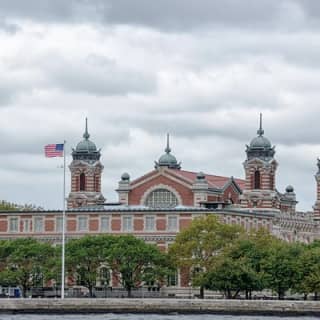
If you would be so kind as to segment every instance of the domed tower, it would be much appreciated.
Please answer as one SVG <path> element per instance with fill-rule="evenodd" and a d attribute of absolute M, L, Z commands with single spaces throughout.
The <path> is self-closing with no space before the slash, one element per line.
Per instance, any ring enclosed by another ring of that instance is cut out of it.
<path fill-rule="evenodd" d="M 275 147 L 271 145 L 271 142 L 264 135 L 264 131 L 262 127 L 262 114 L 260 114 L 260 126 L 257 132 L 258 136 L 254 138 L 246 149 L 247 158 L 244 163 L 245 175 L 245 188 L 241 197 L 241 206 L 248 208 L 275 209 L 279 209 L 279 196 L 275 187 L 275 177 L 278 164 L 274 158 L 275 152 Z"/>
<path fill-rule="evenodd" d="M 159 158 L 158 163 L 156 160 L 155 163 L 155 168 L 158 169 L 162 167 L 166 167 L 172 169 L 181 169 L 181 162 L 178 163 L 176 157 L 171 154 L 171 150 L 169 142 L 169 134 L 167 134 L 167 145 L 165 149 L 165 154 L 164 154 Z"/>
<path fill-rule="evenodd" d="M 77 144 L 76 149 L 73 148 L 72 155 L 73 160 L 69 167 L 71 172 L 71 191 L 67 200 L 68 208 L 74 208 L 102 204 L 106 201 L 101 192 L 101 177 L 103 169 L 103 166 L 100 161 L 101 154 L 94 143 L 89 140 L 90 136 L 88 132 L 88 123 L 86 118 L 85 131 L 83 135 L 84 139 Z"/>
<path fill-rule="evenodd" d="M 313 208 L 314 210 L 314 219 L 318 221 L 320 221 L 320 158 L 318 158 L 317 167 L 318 165 L 318 170 L 315 176 L 316 181 L 317 185 L 317 195 L 316 202 Z"/>

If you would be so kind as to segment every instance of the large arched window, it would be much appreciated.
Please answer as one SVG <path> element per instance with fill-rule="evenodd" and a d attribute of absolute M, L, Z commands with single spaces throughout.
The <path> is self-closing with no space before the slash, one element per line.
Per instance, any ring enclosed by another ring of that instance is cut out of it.
<path fill-rule="evenodd" d="M 256 169 L 254 176 L 254 189 L 260 189 L 261 187 L 261 181 L 260 172 L 257 170 Z"/>
<path fill-rule="evenodd" d="M 145 205 L 152 208 L 173 208 L 177 206 L 178 204 L 178 200 L 174 193 L 166 189 L 156 189 L 149 194 L 146 200 L 146 201 Z"/>
<path fill-rule="evenodd" d="M 80 175 L 80 191 L 85 191 L 86 179 L 85 175 L 86 174 L 82 173 Z"/>

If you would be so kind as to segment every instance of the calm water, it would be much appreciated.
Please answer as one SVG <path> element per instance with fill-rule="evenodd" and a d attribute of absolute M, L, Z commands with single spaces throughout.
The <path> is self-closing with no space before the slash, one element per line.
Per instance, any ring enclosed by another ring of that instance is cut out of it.
<path fill-rule="evenodd" d="M 116 314 L 82 315 L 6 315 L 0 314 L 0 320 L 86 320 L 90 319 L 91 320 L 276 320 L 274 319 L 289 320 L 297 319 L 314 320 L 318 318 L 312 317 L 273 317 L 251 316 L 230 316 L 208 315 L 154 315 L 150 314 L 146 315 L 121 314 L 121 315 Z"/>

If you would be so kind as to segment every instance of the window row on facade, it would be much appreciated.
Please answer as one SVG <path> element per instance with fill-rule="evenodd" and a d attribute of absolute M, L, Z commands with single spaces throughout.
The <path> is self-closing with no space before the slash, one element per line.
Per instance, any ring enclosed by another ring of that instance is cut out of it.
<path fill-rule="evenodd" d="M 177 215 L 169 215 L 163 218 L 157 218 L 155 215 L 145 216 L 139 219 L 135 219 L 133 215 L 125 215 L 120 218 L 116 219 L 106 215 L 90 219 L 90 217 L 86 215 L 81 215 L 74 218 L 66 218 L 66 230 L 69 232 L 88 232 L 92 231 L 101 232 L 109 232 L 116 231 L 129 232 L 142 231 L 146 232 L 165 231 L 179 232 L 179 220 Z M 63 221 L 62 216 L 48 219 L 41 217 L 25 218 L 16 216 L 16 217 L 8 217 L 7 230 L 1 230 L 13 233 L 31 233 L 54 232 L 62 232 L 63 226 Z M 139 226 L 135 225 L 138 221 Z M 4 222 L 5 221 L 1 221 L 0 224 Z"/>
<path fill-rule="evenodd" d="M 243 226 L 242 227 L 247 231 L 249 231 L 254 229 L 256 230 L 262 228 L 266 229 L 271 230 L 272 226 L 272 221 L 269 219 L 254 218 L 250 217 L 238 216 L 225 216 L 223 220 L 225 222 L 224 223 Z"/>

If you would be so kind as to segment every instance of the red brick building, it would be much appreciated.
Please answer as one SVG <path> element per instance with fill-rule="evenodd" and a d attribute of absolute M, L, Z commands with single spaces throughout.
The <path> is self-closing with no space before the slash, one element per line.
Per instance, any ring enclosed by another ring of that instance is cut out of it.
<path fill-rule="evenodd" d="M 119 203 L 107 204 L 101 192 L 101 177 L 103 166 L 100 160 L 101 155 L 95 144 L 90 140 L 87 124 L 83 138 L 72 152 L 73 159 L 69 167 L 71 171 L 71 188 L 67 201 L 68 206 L 66 228 L 66 239 L 78 237 L 87 234 L 132 234 L 158 246 L 165 251 L 174 240 L 177 233 L 187 227 L 193 219 L 202 215 L 214 214 L 226 223 L 241 225 L 246 231 L 264 227 L 280 238 L 290 241 L 297 241 L 309 242 L 320 236 L 317 220 L 320 216 L 320 160 L 318 165 L 319 171 L 316 176 L 318 188 L 317 201 L 313 212 L 307 213 L 296 212 L 296 198 L 293 187 L 288 186 L 283 194 L 276 189 L 276 172 L 278 165 L 275 159 L 275 149 L 264 135 L 261 118 L 258 134 L 246 148 L 246 158 L 244 164 L 245 179 L 234 178 L 184 170 L 171 151 L 168 135 L 165 152 L 156 162 L 153 170 L 131 181 L 128 173 L 122 174 L 117 190 L 119 197 Z M 62 229 L 62 211 L 57 211 L 7 212 L 0 212 L 0 238 L 13 238 L 30 236 L 53 242 L 60 242 Z M 177 285 L 187 286 L 187 279 L 182 277 Z"/>

